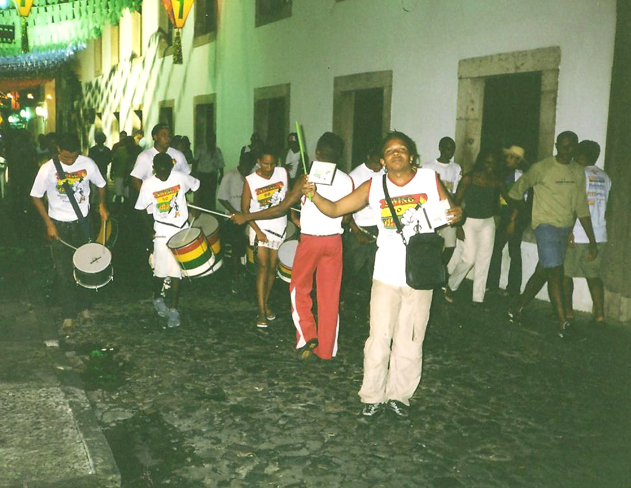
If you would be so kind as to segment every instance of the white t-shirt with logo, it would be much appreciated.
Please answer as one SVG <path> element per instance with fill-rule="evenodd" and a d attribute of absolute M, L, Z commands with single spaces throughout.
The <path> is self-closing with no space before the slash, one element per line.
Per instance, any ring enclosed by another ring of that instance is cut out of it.
<path fill-rule="evenodd" d="M 238 170 L 239 169 L 233 169 L 225 174 L 218 189 L 217 198 L 219 200 L 224 200 L 229 202 L 236 210 L 240 212 L 241 206 L 241 202 L 245 180 Z M 226 210 L 228 214 L 232 212 Z"/>
<path fill-rule="evenodd" d="M 383 174 L 383 169 L 377 172 L 373 171 L 364 163 L 352 170 L 349 175 L 353 181 L 354 187 L 357 188 L 377 174 Z M 377 226 L 377 219 L 371 206 L 367 204 L 367 206 L 353 214 L 353 218 L 356 224 L 361 227 L 373 226 Z"/>
<path fill-rule="evenodd" d="M 246 183 L 250 189 L 251 197 L 249 211 L 251 213 L 257 212 L 278 205 L 285 197 L 288 186 L 288 174 L 285 168 L 277 167 L 269 178 L 265 178 L 256 173 L 251 174 L 246 177 Z M 276 240 L 283 236 L 287 223 L 287 216 L 285 215 L 274 219 L 260 220 L 255 221 L 262 231 L 271 231 L 272 234 L 267 236 L 271 240 Z"/>
<path fill-rule="evenodd" d="M 585 167 L 587 197 L 591 220 L 596 242 L 607 242 L 607 235 L 606 220 L 605 216 L 608 198 L 611 187 L 611 181 L 609 177 L 603 170 L 596 166 Z M 579 220 L 577 220 L 573 231 L 575 243 L 589 243 L 589 240 Z"/>
<path fill-rule="evenodd" d="M 445 187 L 452 195 L 456 193 L 458 185 L 462 177 L 462 170 L 459 164 L 452 161 L 448 163 L 443 163 L 437 160 L 423 163 L 422 167 L 433 170 L 438 174 Z"/>
<path fill-rule="evenodd" d="M 342 222 L 342 217 L 332 218 L 325 215 L 318 209 L 314 203 L 304 195 L 301 200 L 302 204 L 300 217 L 301 233 L 304 234 L 318 236 L 325 236 L 343 233 Z M 318 194 L 333 202 L 339 200 L 352 192 L 354 188 L 352 178 L 338 168 L 335 173 L 333 181 L 331 185 L 317 184 L 317 190 Z"/>
<path fill-rule="evenodd" d="M 395 286 L 407 286 L 405 275 L 406 248 L 393 220 L 383 190 L 383 174 L 372 177 L 369 190 L 369 203 L 374 210 L 378 222 L 379 232 L 377 240 L 378 251 L 376 255 L 373 279 Z M 422 168 L 417 170 L 415 174 L 407 184 L 399 187 L 387 178 L 387 187 L 393 206 L 402 225 L 401 218 L 408 210 L 426 202 L 434 203 L 439 201 L 439 186 L 437 173 L 431 169 Z M 407 239 L 417 231 L 404 225 L 403 232 Z"/>
<path fill-rule="evenodd" d="M 153 147 L 140 153 L 137 158 L 133 169 L 130 175 L 143 181 L 147 179 L 153 175 L 153 158 L 158 154 L 158 150 Z M 174 165 L 173 170 L 186 174 L 190 174 L 191 170 L 183 153 L 176 149 L 169 147 L 166 152 L 172 159 Z"/>
<path fill-rule="evenodd" d="M 198 180 L 187 174 L 172 170 L 166 181 L 162 181 L 154 175 L 143 181 L 135 207 L 139 210 L 145 210 L 154 216 L 154 229 L 157 236 L 168 238 L 187 226 L 188 212 L 187 203 L 185 195 L 189 190 L 196 191 L 200 184 Z"/>
<path fill-rule="evenodd" d="M 64 186 L 57 173 L 53 161 L 49 160 L 41 166 L 36 177 L 30 193 L 32 197 L 42 198 L 46 194 L 48 201 L 48 215 L 56 221 L 69 222 L 79 220 L 66 193 Z M 90 182 L 99 188 L 105 187 L 106 183 L 95 162 L 87 157 L 79 155 L 72 165 L 66 165 L 60 162 L 61 167 L 72 190 L 77 203 L 83 216 L 87 216 L 89 211 Z"/>

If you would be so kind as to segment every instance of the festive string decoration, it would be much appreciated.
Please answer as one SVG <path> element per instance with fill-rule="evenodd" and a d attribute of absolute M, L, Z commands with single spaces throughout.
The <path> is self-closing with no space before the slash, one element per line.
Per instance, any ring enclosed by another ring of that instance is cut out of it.
<path fill-rule="evenodd" d="M 173 64 L 183 64 L 183 57 L 180 30 L 184 27 L 188 15 L 195 1 L 196 0 L 162 0 L 162 3 L 172 24 L 176 28 L 174 44 Z"/>

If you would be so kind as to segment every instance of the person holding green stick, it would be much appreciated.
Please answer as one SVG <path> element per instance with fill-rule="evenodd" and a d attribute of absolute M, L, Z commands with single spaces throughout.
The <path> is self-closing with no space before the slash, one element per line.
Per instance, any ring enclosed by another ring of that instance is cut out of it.
<path fill-rule="evenodd" d="M 306 197 L 302 196 L 302 187 L 307 180 L 306 176 L 297 180 L 292 190 L 279 205 L 263 211 L 247 214 L 236 214 L 231 217 L 238 225 L 254 220 L 261 220 L 274 218 L 287 212 L 293 204 L 301 200 L 301 239 L 296 251 L 289 290 L 291 296 L 292 316 L 297 333 L 296 348 L 301 359 L 309 359 L 315 356 L 324 360 L 329 360 L 336 355 L 339 324 L 339 296 L 342 273 L 342 217 L 329 218 L 325 215 Z M 318 141 L 315 154 L 317 161 L 339 163 L 343 152 L 344 144 L 340 137 L 330 132 L 325 132 Z M 332 201 L 336 201 L 351 193 L 353 189 L 353 183 L 350 177 L 338 168 L 331 185 L 319 185 L 318 191 Z M 318 323 L 316 323 L 312 310 L 311 293 L 315 279 L 317 286 Z"/>

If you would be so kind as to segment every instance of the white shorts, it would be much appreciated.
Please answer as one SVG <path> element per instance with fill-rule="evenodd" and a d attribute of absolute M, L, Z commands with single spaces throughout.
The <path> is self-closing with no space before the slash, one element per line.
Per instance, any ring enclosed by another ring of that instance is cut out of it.
<path fill-rule="evenodd" d="M 457 229 L 449 225 L 438 229 L 437 233 L 444 239 L 444 248 L 455 248 L 457 239 L 456 234 Z"/>
<path fill-rule="evenodd" d="M 261 229 L 265 234 L 268 240 L 267 242 L 258 242 L 258 246 L 277 250 L 284 241 L 284 237 L 279 237 L 269 233 L 262 229 Z M 249 242 L 250 246 L 254 246 L 256 239 L 256 234 L 254 230 L 250 227 L 249 236 Z"/>
<path fill-rule="evenodd" d="M 181 267 L 168 247 L 167 244 L 168 239 L 162 237 L 154 238 L 154 252 L 153 256 L 154 270 L 154 276 L 160 278 L 172 277 L 173 278 L 181 278 L 182 276 Z"/>

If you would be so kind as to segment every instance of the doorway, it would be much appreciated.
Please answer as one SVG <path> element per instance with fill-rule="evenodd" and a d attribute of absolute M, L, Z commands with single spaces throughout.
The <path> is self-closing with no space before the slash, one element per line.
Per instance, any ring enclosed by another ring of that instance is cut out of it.
<path fill-rule="evenodd" d="M 258 133 L 262 140 L 268 145 L 277 150 L 281 150 L 286 147 L 286 140 L 289 133 L 290 89 L 290 84 L 284 84 L 267 87 L 256 88 L 254 92 L 254 111 L 253 130 Z"/>
<path fill-rule="evenodd" d="M 541 91 L 541 72 L 523 73 L 488 77 L 485 82 L 481 138 L 481 147 L 492 148 L 508 147 L 512 145 L 517 145 L 525 149 L 527 160 L 534 162 L 539 160 L 538 150 Z"/>
<path fill-rule="evenodd" d="M 353 120 L 353 128 L 351 162 L 351 168 L 354 168 L 363 163 L 368 152 L 374 145 L 380 141 L 383 135 L 383 120 L 384 88 L 375 88 L 354 91 L 355 98 Z"/>
<path fill-rule="evenodd" d="M 384 134 L 390 127 L 392 84 L 392 71 L 382 71 L 365 73 L 336 77 L 334 81 L 334 95 L 333 132 L 340 136 L 345 143 L 343 160 L 340 165 L 345 171 L 349 171 L 363 162 L 369 148 L 374 144 L 380 141 Z"/>
<path fill-rule="evenodd" d="M 518 51 L 460 60 L 458 70 L 458 96 L 456 128 L 456 150 L 455 159 L 466 172 L 471 168 L 483 142 L 494 139 L 506 144 L 518 142 L 509 140 L 516 134 L 529 153 L 528 160 L 535 161 L 553 154 L 554 147 L 558 83 L 561 54 L 559 47 L 554 46 L 527 51 Z M 510 114 L 511 110 L 525 111 L 527 120 L 519 121 L 521 115 Z M 502 121 L 502 117 L 509 117 L 516 120 Z M 538 121 L 532 120 L 538 113 Z M 507 124 L 506 129 L 502 128 L 501 124 Z M 519 93 L 523 88 L 527 93 Z M 510 124 L 522 124 L 517 127 Z M 519 106 L 513 107 L 515 101 Z"/>
<path fill-rule="evenodd" d="M 195 117 L 194 140 L 194 147 L 197 148 L 206 144 L 206 137 L 210 134 L 215 132 L 215 116 L 214 103 L 200 103 L 195 105 Z"/>

